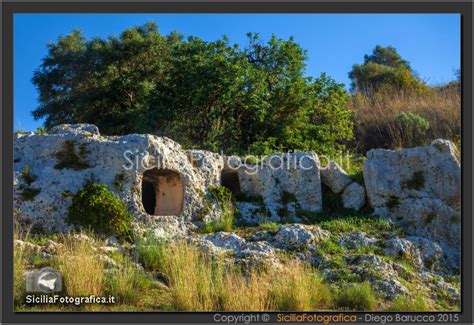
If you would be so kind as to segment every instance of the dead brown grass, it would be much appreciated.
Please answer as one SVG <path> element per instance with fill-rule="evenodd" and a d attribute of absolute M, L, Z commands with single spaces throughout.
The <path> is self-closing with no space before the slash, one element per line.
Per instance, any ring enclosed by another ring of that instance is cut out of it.
<path fill-rule="evenodd" d="M 86 241 L 82 240 L 78 240 L 73 237 L 67 236 L 64 240 L 63 246 L 59 251 L 57 258 L 58 271 L 63 275 L 65 289 L 68 295 L 73 296 L 88 296 L 90 295 L 103 296 L 105 288 L 105 279 L 104 264 L 99 258 L 98 254 L 94 252 L 93 247 Z"/>
<path fill-rule="evenodd" d="M 437 138 L 442 138 L 457 141 L 460 135 L 461 125 L 461 100 L 459 86 L 446 86 L 432 89 L 424 93 L 414 93 L 385 89 L 369 95 L 359 94 L 352 95 L 347 107 L 354 112 L 354 118 L 355 126 L 354 131 L 356 140 L 355 147 L 363 153 L 373 148 L 391 148 L 410 147 L 427 144 Z M 408 127 L 398 122 L 397 117 L 402 113 L 416 113 L 429 123 L 429 127 L 426 131 L 416 126 Z"/>

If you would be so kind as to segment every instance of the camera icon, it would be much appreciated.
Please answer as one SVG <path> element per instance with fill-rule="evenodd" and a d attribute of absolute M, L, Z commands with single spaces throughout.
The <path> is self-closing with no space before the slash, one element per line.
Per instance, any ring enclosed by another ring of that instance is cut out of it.
<path fill-rule="evenodd" d="M 58 292 L 62 292 L 62 278 L 61 274 L 52 268 L 48 267 L 45 267 L 39 270 L 34 270 L 26 274 L 26 292 L 41 292 L 45 293 Z"/>

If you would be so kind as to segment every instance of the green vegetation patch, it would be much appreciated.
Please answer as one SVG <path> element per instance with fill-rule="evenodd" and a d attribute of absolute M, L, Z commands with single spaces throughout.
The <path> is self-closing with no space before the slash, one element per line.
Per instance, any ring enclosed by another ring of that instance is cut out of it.
<path fill-rule="evenodd" d="M 80 170 L 90 168 L 91 166 L 86 160 L 87 151 L 86 147 L 86 143 L 79 144 L 79 149 L 77 153 L 75 148 L 76 144 L 74 140 L 66 140 L 62 145 L 61 149 L 57 152 L 55 156 L 58 162 L 54 167 L 56 169 L 62 169 L 69 168 L 75 170 Z"/>
<path fill-rule="evenodd" d="M 21 184 L 19 187 L 20 191 L 20 195 L 23 201 L 30 201 L 34 199 L 41 191 L 41 189 L 32 187 L 31 184 L 37 180 L 37 176 L 32 173 L 32 170 L 30 166 L 26 165 L 22 170 L 20 175 L 20 179 L 22 179 L 25 184 Z"/>
<path fill-rule="evenodd" d="M 20 186 L 20 190 L 21 190 L 20 194 L 24 202 L 25 201 L 30 201 L 34 199 L 41 191 L 41 189 L 36 188 L 32 188 Z"/>
<path fill-rule="evenodd" d="M 109 191 L 106 185 L 92 183 L 87 185 L 79 192 L 74 197 L 68 213 L 67 221 L 71 224 L 92 230 L 97 233 L 106 235 L 117 234 L 126 236 L 130 236 L 130 230 L 132 217 L 122 202 Z"/>
<path fill-rule="evenodd" d="M 402 183 L 402 186 L 409 189 L 420 190 L 424 187 L 425 183 L 425 177 L 422 171 L 415 171 L 410 179 Z"/>
<path fill-rule="evenodd" d="M 374 310 L 377 304 L 377 301 L 373 292 L 368 282 L 365 282 L 361 284 L 354 284 L 345 286 L 339 289 L 336 295 L 335 302 L 337 306 L 343 309 L 353 310 L 358 311 L 369 311 Z"/>
<path fill-rule="evenodd" d="M 208 233 L 221 231 L 225 231 L 229 232 L 234 230 L 234 222 L 238 213 L 238 210 L 235 205 L 235 201 L 231 191 L 227 188 L 223 186 L 218 186 L 207 189 L 210 196 L 209 198 L 205 198 L 204 207 L 200 214 L 203 216 L 208 213 L 211 206 L 213 202 L 217 202 L 222 212 L 221 217 L 217 220 L 205 223 L 200 229 L 200 233 Z"/>
<path fill-rule="evenodd" d="M 369 214 L 357 213 L 352 210 L 343 210 L 335 213 L 315 212 L 300 211 L 299 216 L 308 224 L 316 224 L 320 226 L 324 229 L 328 230 L 334 234 L 338 234 L 352 232 L 362 232 L 366 234 L 379 237 L 383 233 L 389 233 L 401 235 L 403 232 L 399 226 L 395 225 L 385 218 L 380 217 Z"/>
<path fill-rule="evenodd" d="M 395 298 L 390 306 L 387 311 L 394 312 L 419 312 L 428 311 L 432 310 L 426 300 L 422 295 L 417 294 L 413 297 L 411 297 L 404 295 L 399 296 Z"/>

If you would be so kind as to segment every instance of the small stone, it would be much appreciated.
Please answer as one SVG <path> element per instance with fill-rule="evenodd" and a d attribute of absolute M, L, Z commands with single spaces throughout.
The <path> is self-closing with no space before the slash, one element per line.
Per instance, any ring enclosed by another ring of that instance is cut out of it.
<path fill-rule="evenodd" d="M 353 209 L 357 211 L 361 209 L 366 203 L 365 192 L 365 188 L 361 185 L 356 182 L 353 182 L 345 188 L 342 194 L 342 200 L 344 208 L 349 209 Z"/>
<path fill-rule="evenodd" d="M 322 182 L 330 188 L 332 192 L 337 194 L 342 192 L 352 181 L 345 171 L 335 162 L 330 161 L 327 166 L 321 169 L 321 176 Z"/>

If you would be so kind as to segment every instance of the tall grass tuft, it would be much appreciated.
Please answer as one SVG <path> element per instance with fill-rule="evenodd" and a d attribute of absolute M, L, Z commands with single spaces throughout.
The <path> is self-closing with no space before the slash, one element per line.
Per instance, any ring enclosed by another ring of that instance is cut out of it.
<path fill-rule="evenodd" d="M 85 296 L 94 295 L 99 296 L 103 295 L 105 286 L 105 275 L 104 264 L 100 259 L 98 254 L 94 251 L 92 245 L 86 241 L 76 239 L 72 236 L 68 236 L 64 238 L 63 247 L 58 251 L 57 262 L 57 266 L 58 270 L 63 276 L 65 290 L 69 296 Z"/>
<path fill-rule="evenodd" d="M 349 285 L 342 287 L 336 295 L 335 300 L 336 306 L 342 309 L 358 311 L 370 311 L 375 309 L 377 303 L 369 283 L 365 282 L 360 284 L 358 283 Z"/>
<path fill-rule="evenodd" d="M 331 303 L 331 295 L 329 289 L 318 274 L 308 266 L 302 264 L 294 261 L 285 267 L 283 272 L 276 276 L 272 283 L 270 292 L 276 310 L 285 311 L 306 311 L 315 310 L 315 308 L 327 308 Z"/>
<path fill-rule="evenodd" d="M 132 264 L 126 264 L 119 269 L 106 275 L 106 293 L 115 297 L 117 303 L 125 304 L 129 304 L 131 305 L 140 303 L 146 291 L 150 289 L 149 284 L 150 282 L 143 273 L 132 267 Z"/>
<path fill-rule="evenodd" d="M 25 274 L 27 271 L 28 260 L 32 253 L 25 249 L 21 249 L 15 246 L 13 258 L 13 288 L 14 302 L 15 306 L 23 305 L 26 292 L 26 285 Z M 17 227 L 14 232 L 14 240 L 27 240 L 29 234 L 26 234 L 26 238 L 24 238 Z"/>

